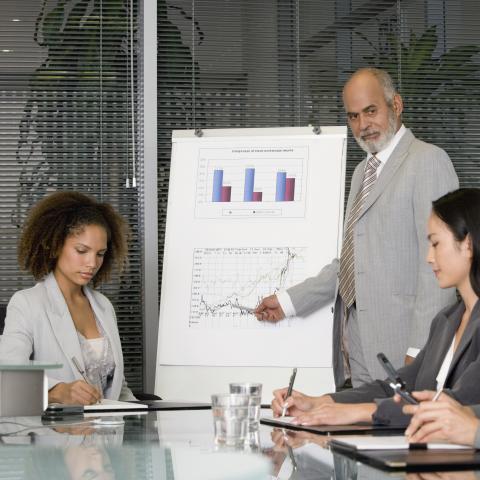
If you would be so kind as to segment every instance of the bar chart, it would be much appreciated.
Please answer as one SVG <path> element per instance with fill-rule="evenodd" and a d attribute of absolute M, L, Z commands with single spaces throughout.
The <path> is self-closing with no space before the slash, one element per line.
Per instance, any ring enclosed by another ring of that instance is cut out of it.
<path fill-rule="evenodd" d="M 252 154 L 240 156 L 230 155 L 227 150 L 222 158 L 218 151 L 213 152 L 203 151 L 198 164 L 196 196 L 196 216 L 204 217 L 247 216 L 303 216 L 305 200 L 306 174 L 308 155 L 307 149 L 298 147 L 276 156 Z"/>
<path fill-rule="evenodd" d="M 276 188 L 275 201 L 295 201 L 295 177 L 287 177 L 287 172 L 283 171 L 278 171 L 276 177 Z"/>
<path fill-rule="evenodd" d="M 284 201 L 295 201 L 295 186 L 296 176 L 287 177 L 287 171 L 276 171 L 275 194 L 275 202 Z M 212 202 L 232 202 L 232 186 L 223 184 L 224 173 L 224 169 L 213 169 Z M 243 196 L 243 202 L 261 202 L 263 199 L 263 191 L 255 191 L 255 174 L 256 168 L 249 167 L 245 169 Z M 274 176 L 272 173 L 272 181 Z"/>
<path fill-rule="evenodd" d="M 273 378 L 278 368 L 291 367 L 291 354 L 294 349 L 296 367 L 331 369 L 331 334 L 332 324 L 331 301 L 314 312 L 276 322 L 258 321 L 252 311 L 264 297 L 313 277 L 339 255 L 343 221 L 347 127 L 325 127 L 318 135 L 310 128 L 206 129 L 201 137 L 188 130 L 172 133 L 172 155 L 169 181 L 167 222 L 165 234 L 157 365 L 168 375 L 167 384 L 182 371 L 189 372 L 189 384 L 198 384 L 198 375 L 208 379 L 207 391 L 214 391 L 213 381 L 222 384 L 226 367 L 233 367 L 243 374 L 238 379 Z"/>
<path fill-rule="evenodd" d="M 220 329 L 284 328 L 289 326 L 289 321 L 273 324 L 266 322 L 258 322 L 249 309 L 255 308 L 263 297 L 294 284 L 301 280 L 305 275 L 306 247 L 228 247 L 226 248 L 195 248 L 193 256 L 192 283 L 189 328 Z"/>

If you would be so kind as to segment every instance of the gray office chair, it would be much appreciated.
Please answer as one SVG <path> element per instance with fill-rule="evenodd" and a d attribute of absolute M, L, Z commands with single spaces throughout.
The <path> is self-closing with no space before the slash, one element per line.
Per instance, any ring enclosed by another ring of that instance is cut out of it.
<path fill-rule="evenodd" d="M 143 392 L 137 393 L 134 392 L 135 397 L 140 401 L 147 401 L 158 400 L 162 400 L 162 398 L 154 394 L 147 393 Z"/>

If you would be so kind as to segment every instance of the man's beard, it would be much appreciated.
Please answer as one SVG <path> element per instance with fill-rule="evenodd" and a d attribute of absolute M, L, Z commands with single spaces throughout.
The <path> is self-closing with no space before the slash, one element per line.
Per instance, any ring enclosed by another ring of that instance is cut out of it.
<path fill-rule="evenodd" d="M 378 130 L 371 130 L 367 129 L 361 132 L 359 136 L 355 136 L 355 139 L 360 147 L 367 153 L 377 153 L 383 150 L 390 142 L 395 135 L 397 126 L 397 119 L 393 110 L 394 109 L 389 109 L 388 120 L 388 125 L 385 131 L 381 132 Z M 371 134 L 374 133 L 380 133 L 379 139 L 370 141 L 368 140 L 363 140 L 361 137 L 364 135 Z"/>

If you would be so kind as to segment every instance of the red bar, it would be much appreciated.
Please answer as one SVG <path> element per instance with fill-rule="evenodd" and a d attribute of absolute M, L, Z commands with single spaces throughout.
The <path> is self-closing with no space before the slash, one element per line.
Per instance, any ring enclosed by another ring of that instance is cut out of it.
<path fill-rule="evenodd" d="M 285 197 L 285 201 L 294 201 L 295 185 L 295 179 L 296 178 L 292 177 L 291 178 L 287 177 L 286 180 Z"/>
<path fill-rule="evenodd" d="M 221 195 L 221 202 L 230 202 L 231 200 L 231 186 L 222 186 Z"/>
<path fill-rule="evenodd" d="M 257 201 L 261 202 L 262 200 L 263 195 L 262 192 L 253 192 L 253 201 Z"/>

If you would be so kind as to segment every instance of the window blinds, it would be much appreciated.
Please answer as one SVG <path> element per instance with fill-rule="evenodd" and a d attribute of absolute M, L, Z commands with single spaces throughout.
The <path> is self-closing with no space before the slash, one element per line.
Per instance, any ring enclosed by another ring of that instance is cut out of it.
<path fill-rule="evenodd" d="M 143 390 L 141 236 L 139 225 L 139 200 L 135 183 L 138 167 L 135 126 L 137 62 L 136 39 L 137 6 L 134 0 L 45 1 L 41 0 L 22 1 L 4 0 L 1 5 L 0 26 L 0 161 L 1 175 L 0 228 L 1 242 L 0 303 L 5 304 L 16 290 L 33 286 L 31 275 L 19 271 L 16 259 L 16 245 L 21 226 L 30 207 L 47 193 L 58 190 L 78 190 L 110 203 L 128 220 L 132 233 L 127 271 L 102 288 L 115 306 L 123 349 L 127 381 L 134 391 Z"/>
<path fill-rule="evenodd" d="M 369 65 L 387 69 L 396 81 L 405 103 L 404 122 L 420 138 L 444 148 L 451 156 L 462 186 L 480 186 L 480 108 L 479 12 L 476 0 L 286 0 L 266 1 L 250 0 L 236 1 L 214 0 L 158 0 L 158 79 L 159 253 L 162 254 L 167 196 L 171 130 L 185 128 L 215 128 L 332 125 L 346 124 L 341 97 L 342 84 L 355 69 Z M 346 195 L 354 168 L 364 155 L 350 135 L 348 149 Z"/>

